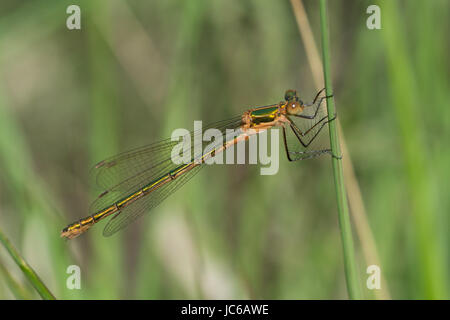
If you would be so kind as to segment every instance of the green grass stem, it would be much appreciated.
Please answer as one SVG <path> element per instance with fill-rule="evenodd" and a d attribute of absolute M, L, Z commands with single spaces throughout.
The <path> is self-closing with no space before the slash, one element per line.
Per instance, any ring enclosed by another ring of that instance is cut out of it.
<path fill-rule="evenodd" d="M 14 247 L 7 237 L 3 233 L 0 229 L 0 241 L 6 249 L 15 262 L 20 268 L 25 276 L 43 299 L 48 300 L 54 300 L 56 299 L 36 273 L 28 264 Z"/>
<path fill-rule="evenodd" d="M 7 286 L 16 299 L 21 300 L 28 300 L 32 299 L 32 295 L 31 292 L 27 291 L 11 274 L 8 270 L 6 266 L 0 260 L 0 274 L 2 274 Z"/>
<path fill-rule="evenodd" d="M 336 123 L 335 121 L 330 121 L 329 124 L 330 141 L 331 149 L 333 154 L 332 161 L 337 200 L 338 214 L 343 248 L 344 260 L 344 266 L 349 299 L 361 299 L 360 288 L 358 282 L 353 240 L 349 215 L 349 211 L 344 180 L 342 162 L 339 141 Z M 332 97 L 333 93 L 330 70 L 329 36 L 328 31 L 326 0 L 320 0 L 321 35 L 323 56 L 323 65 L 326 95 Z M 329 120 L 336 116 L 335 107 L 333 98 L 327 98 L 327 109 Z"/>
<path fill-rule="evenodd" d="M 415 284 L 420 288 L 421 295 L 416 298 L 423 299 L 443 299 L 448 298 L 447 281 L 448 271 L 446 271 L 444 254 L 445 248 L 441 247 L 439 231 L 439 214 L 433 199 L 433 188 L 430 180 L 431 172 L 430 168 L 429 143 L 425 140 L 430 127 L 424 128 L 424 122 L 422 114 L 424 105 L 435 107 L 427 102 L 434 93 L 426 93 L 426 88 L 417 83 L 422 79 L 414 73 L 416 69 L 411 60 L 411 54 L 405 41 L 401 34 L 403 17 L 399 14 L 400 10 L 395 2 L 385 1 L 383 5 L 383 11 L 389 24 L 381 31 L 385 42 L 391 93 L 393 100 L 393 113 L 398 129 L 402 147 L 404 166 L 408 184 L 409 200 L 411 211 L 408 217 L 412 222 L 415 244 L 414 253 L 417 257 L 416 267 L 421 271 L 417 276 Z M 437 85 L 438 81 L 436 80 L 432 85 Z M 426 61 L 432 61 L 431 57 Z"/>

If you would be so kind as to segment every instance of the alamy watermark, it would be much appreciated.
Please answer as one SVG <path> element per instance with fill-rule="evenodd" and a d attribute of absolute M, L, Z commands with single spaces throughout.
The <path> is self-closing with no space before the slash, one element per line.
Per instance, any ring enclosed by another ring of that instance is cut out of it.
<path fill-rule="evenodd" d="M 377 265 L 371 265 L 367 267 L 366 273 L 369 274 L 368 279 L 367 277 L 366 285 L 369 290 L 372 290 L 377 289 L 377 290 L 381 289 L 381 270 L 379 266 Z"/>
<path fill-rule="evenodd" d="M 258 131 L 250 129 L 244 131 L 240 128 L 236 129 L 226 129 L 224 132 L 216 128 L 212 128 L 202 131 L 202 121 L 194 121 L 194 131 L 191 132 L 183 128 L 175 129 L 171 136 L 171 140 L 180 142 L 172 148 L 171 157 L 172 162 L 176 164 L 188 164 L 193 161 L 198 163 L 213 164 L 246 164 L 246 147 L 244 142 L 248 140 L 248 164 L 261 164 L 265 166 L 260 169 L 261 175 L 273 175 L 277 173 L 279 168 L 279 130 L 270 130 L 270 155 L 268 151 L 268 130 Z M 208 143 L 203 149 L 204 142 Z"/>
<path fill-rule="evenodd" d="M 69 274 L 66 281 L 66 287 L 71 290 L 77 289 L 81 289 L 81 270 L 79 266 L 75 265 L 71 265 L 67 267 L 66 273 Z"/>
<path fill-rule="evenodd" d="M 77 30 L 81 29 L 81 10 L 79 6 L 77 5 L 69 5 L 66 10 L 66 14 L 71 14 L 67 17 L 66 21 L 66 25 L 69 30 Z"/>
<path fill-rule="evenodd" d="M 369 30 L 380 29 L 381 29 L 381 11 L 379 6 L 377 5 L 370 5 L 365 12 L 371 15 L 367 18 L 366 25 Z"/>

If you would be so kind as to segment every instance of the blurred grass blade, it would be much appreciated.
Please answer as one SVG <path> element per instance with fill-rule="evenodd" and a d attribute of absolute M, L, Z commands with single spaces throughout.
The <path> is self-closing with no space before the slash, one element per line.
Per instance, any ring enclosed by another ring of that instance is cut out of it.
<path fill-rule="evenodd" d="M 337 158 L 341 153 L 338 137 L 336 121 L 329 122 L 330 142 L 333 155 L 332 162 L 336 191 L 338 211 L 344 258 L 344 265 L 346 277 L 348 293 L 350 299 L 361 299 L 360 288 L 358 282 L 352 232 L 350 223 L 349 212 L 344 181 L 342 163 L 342 159 Z M 321 33 L 322 42 L 323 60 L 326 95 L 329 96 L 333 94 L 330 71 L 330 65 L 329 42 L 327 15 L 326 0 L 320 0 L 320 7 Z M 334 98 L 327 98 L 327 108 L 329 119 L 335 116 Z"/>
<path fill-rule="evenodd" d="M 6 249 L 10 255 L 23 272 L 25 276 L 30 282 L 42 298 L 46 300 L 54 300 L 56 299 L 32 268 L 26 262 L 3 233 L 0 229 L 0 241 Z"/>
<path fill-rule="evenodd" d="M 418 110 L 422 112 L 422 107 L 425 103 L 420 104 L 420 90 L 417 84 L 417 78 L 413 71 L 414 67 L 410 60 L 410 56 L 407 45 L 401 31 L 402 25 L 400 21 L 404 18 L 395 2 L 386 0 L 383 4 L 383 12 L 389 24 L 382 32 L 386 47 L 386 54 L 394 104 L 395 117 L 399 130 L 403 151 L 404 166 L 409 183 L 408 187 L 411 215 L 415 237 L 415 252 L 417 256 L 417 267 L 422 270 L 418 275 L 417 283 L 424 294 L 417 298 L 434 299 L 443 299 L 448 297 L 447 276 L 444 258 L 444 251 L 439 242 L 437 210 L 432 199 L 432 188 L 429 176 L 428 144 L 424 139 L 426 134 L 423 128 L 423 120 Z"/>
<path fill-rule="evenodd" d="M 32 294 L 30 293 L 17 281 L 14 278 L 1 261 L 0 262 L 0 274 L 2 274 L 8 287 L 17 300 L 28 300 L 32 299 Z"/>
<path fill-rule="evenodd" d="M 367 266 L 374 264 L 382 267 L 379 257 L 377 246 L 368 218 L 359 182 L 356 176 L 352 158 L 347 146 L 346 140 L 341 127 L 340 120 L 336 119 L 337 122 L 338 132 L 342 154 L 346 154 L 343 158 L 344 179 L 347 191 L 348 200 L 352 221 L 360 242 L 363 255 Z M 306 53 L 313 77 L 316 91 L 323 89 L 323 69 L 319 53 L 309 21 L 302 0 L 291 0 L 291 4 L 293 9 L 298 27 Z M 377 299 L 382 299 L 386 300 L 391 299 L 388 286 L 383 273 L 381 276 L 381 290 L 375 290 L 374 294 Z"/>

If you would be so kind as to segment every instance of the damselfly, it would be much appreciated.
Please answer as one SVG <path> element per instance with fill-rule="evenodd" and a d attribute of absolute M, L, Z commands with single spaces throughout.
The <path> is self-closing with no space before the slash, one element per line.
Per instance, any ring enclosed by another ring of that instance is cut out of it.
<path fill-rule="evenodd" d="M 104 236 L 109 236 L 128 225 L 143 214 L 159 204 L 196 174 L 207 160 L 242 141 L 248 140 L 249 137 L 275 127 L 281 127 L 283 134 L 283 140 L 286 154 L 289 161 L 303 160 L 332 152 L 327 148 L 319 148 L 311 151 L 311 144 L 322 130 L 335 117 L 329 117 L 322 103 L 326 96 L 321 96 L 323 89 L 317 93 L 312 103 L 304 104 L 298 97 L 296 91 L 292 90 L 286 91 L 284 100 L 277 104 L 249 109 L 240 116 L 227 120 L 211 124 L 206 128 L 215 128 L 225 133 L 227 129 L 236 129 L 238 134 L 219 142 L 207 151 L 199 153 L 194 152 L 192 158 L 187 163 L 175 164 L 171 156 L 172 150 L 179 142 L 168 139 L 112 157 L 98 163 L 93 169 L 97 184 L 105 190 L 100 195 L 91 206 L 90 211 L 91 215 L 69 225 L 62 230 L 61 236 L 69 239 L 76 237 L 98 222 L 112 215 L 103 232 Z M 291 133 L 296 141 L 295 145 L 288 143 L 287 132 Z M 193 140 L 203 133 L 194 131 L 190 134 Z M 188 148 L 194 148 L 191 143 Z"/>

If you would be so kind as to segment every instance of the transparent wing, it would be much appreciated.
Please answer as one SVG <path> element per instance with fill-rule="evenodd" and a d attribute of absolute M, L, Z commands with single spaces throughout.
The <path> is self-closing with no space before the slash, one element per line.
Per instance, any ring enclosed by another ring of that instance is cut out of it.
<path fill-rule="evenodd" d="M 152 181 L 175 169 L 178 165 L 173 162 L 171 157 L 172 149 L 180 142 L 168 139 L 115 156 L 100 162 L 91 171 L 97 184 L 104 189 L 104 190 L 93 203 L 90 208 L 90 213 L 93 214 L 103 209 L 125 197 L 135 191 L 140 189 Z M 187 138 L 190 145 L 189 150 L 194 159 L 199 156 L 198 150 L 194 150 L 194 139 L 200 138 L 202 150 L 208 142 L 202 141 L 201 136 L 204 130 L 211 128 L 215 128 L 225 133 L 226 129 L 234 129 L 240 126 L 241 117 L 236 117 L 231 119 L 214 123 L 207 126 L 198 132 L 192 131 Z"/>
<path fill-rule="evenodd" d="M 141 189 L 152 181 L 157 179 L 180 166 L 171 159 L 172 149 L 181 141 L 173 141 L 167 139 L 156 143 L 129 151 L 107 159 L 98 163 L 91 171 L 93 178 L 104 190 L 92 204 L 90 208 L 90 214 L 96 213 L 108 207 L 131 194 Z M 180 185 L 182 181 L 186 181 L 185 175 L 191 177 L 193 172 L 197 172 L 197 167 L 168 183 L 146 196 L 137 200 L 122 209 L 120 214 L 115 216 L 114 221 L 130 220 L 133 221 L 140 213 L 141 208 L 152 208 L 158 204 L 173 191 L 177 190 L 172 187 Z M 206 145 L 210 146 L 214 146 L 216 142 L 204 142 L 201 136 L 206 129 L 213 128 L 217 128 L 220 132 L 225 133 L 226 129 L 235 129 L 239 127 L 241 123 L 241 116 L 230 119 L 214 123 L 202 128 L 204 130 L 193 131 L 185 138 L 183 148 L 186 144 L 186 151 L 191 151 L 192 161 L 200 156 Z M 201 144 L 200 152 L 194 149 L 194 140 L 198 139 Z M 221 145 L 222 141 L 217 141 L 217 146 Z M 150 204 L 143 203 L 150 200 Z M 126 218 L 129 214 L 130 218 Z"/>
<path fill-rule="evenodd" d="M 171 152 L 174 146 L 178 144 L 178 141 L 171 141 L 171 139 L 167 139 L 149 145 L 131 150 L 106 159 L 100 162 L 91 169 L 91 175 L 99 187 L 105 191 L 109 191 L 119 186 L 122 189 L 128 190 L 128 184 L 133 184 L 132 179 L 140 177 L 143 173 L 147 174 L 151 173 L 156 176 L 161 172 L 155 169 L 165 170 L 168 162 L 171 160 Z M 193 140 L 202 136 L 204 130 L 211 128 L 216 128 L 222 131 L 229 128 L 233 129 L 239 126 L 242 118 L 239 116 L 231 119 L 221 121 L 210 124 L 201 130 L 193 131 L 189 133 L 191 140 L 191 151 L 194 147 Z"/>
<path fill-rule="evenodd" d="M 103 233 L 104 236 L 110 236 L 116 232 L 124 228 L 134 221 L 142 215 L 158 205 L 165 199 L 172 194 L 195 175 L 204 166 L 200 164 L 178 178 L 166 184 L 138 200 L 125 207 L 126 208 L 120 210 L 120 213 L 111 218 L 105 227 Z"/>
<path fill-rule="evenodd" d="M 170 151 L 178 142 L 167 139 L 162 141 L 129 151 L 109 158 L 98 163 L 95 167 L 91 169 L 90 175 L 94 178 L 96 184 L 103 190 L 109 190 L 127 180 L 127 179 L 135 176 L 167 159 L 167 154 L 170 154 Z"/>

